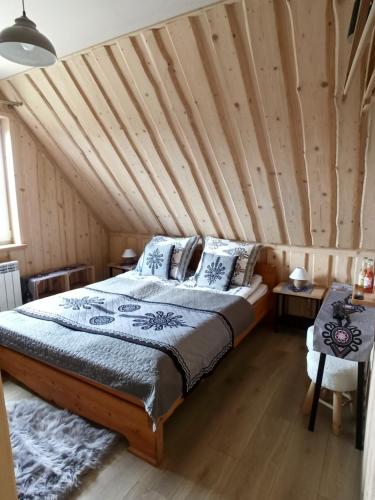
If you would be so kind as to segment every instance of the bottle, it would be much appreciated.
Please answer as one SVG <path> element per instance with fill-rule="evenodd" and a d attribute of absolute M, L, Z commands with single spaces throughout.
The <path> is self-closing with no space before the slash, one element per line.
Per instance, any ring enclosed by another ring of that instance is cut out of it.
<path fill-rule="evenodd" d="M 363 290 L 364 284 L 364 279 L 366 275 L 367 267 L 367 257 L 364 257 L 362 260 L 361 270 L 360 270 L 358 278 L 358 287 L 361 289 L 359 290 Z"/>
<path fill-rule="evenodd" d="M 366 274 L 364 278 L 364 285 L 363 285 L 365 294 L 366 293 L 371 293 L 373 292 L 374 280 L 374 273 L 373 266 L 374 264 L 373 259 L 368 259 L 367 262 L 367 267 Z"/>

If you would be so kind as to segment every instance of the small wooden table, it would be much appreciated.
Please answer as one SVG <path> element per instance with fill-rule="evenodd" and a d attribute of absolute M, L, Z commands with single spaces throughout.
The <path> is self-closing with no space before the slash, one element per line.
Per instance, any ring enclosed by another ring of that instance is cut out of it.
<path fill-rule="evenodd" d="M 108 263 L 107 266 L 109 269 L 110 277 L 111 277 L 115 276 L 114 271 L 115 270 L 121 271 L 123 273 L 135 269 L 136 265 L 135 263 L 131 264 L 113 263 Z"/>
<path fill-rule="evenodd" d="M 313 285 L 312 290 L 304 292 L 296 292 L 287 288 L 288 282 L 280 282 L 275 288 L 274 286 L 273 292 L 278 296 L 277 319 L 276 330 L 280 322 L 281 324 L 285 318 L 290 315 L 286 315 L 286 297 L 291 296 L 306 300 L 307 299 L 313 300 L 315 304 L 314 318 L 310 318 L 298 317 L 300 322 L 302 318 L 303 319 L 310 324 L 312 323 L 313 319 L 317 316 L 326 292 L 327 288 L 323 286 Z M 294 319 L 298 316 L 293 317 Z"/>

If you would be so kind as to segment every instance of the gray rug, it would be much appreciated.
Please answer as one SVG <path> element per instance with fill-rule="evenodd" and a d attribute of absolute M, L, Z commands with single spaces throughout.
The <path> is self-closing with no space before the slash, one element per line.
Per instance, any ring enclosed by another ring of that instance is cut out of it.
<path fill-rule="evenodd" d="M 117 435 L 110 431 L 96 426 L 66 410 L 60 410 L 40 400 L 20 400 L 7 406 L 15 470 L 19 500 L 34 499 L 52 500 L 65 498 L 79 483 L 80 477 L 86 472 L 99 466 L 102 458 L 114 442 Z"/>

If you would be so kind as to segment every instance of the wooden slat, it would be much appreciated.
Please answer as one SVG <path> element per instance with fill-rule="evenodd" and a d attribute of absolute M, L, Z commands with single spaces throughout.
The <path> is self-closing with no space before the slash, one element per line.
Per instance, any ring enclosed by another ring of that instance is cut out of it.
<path fill-rule="evenodd" d="M 85 93 L 91 97 L 86 99 L 94 117 L 103 132 L 103 139 L 110 144 L 115 153 L 111 162 L 111 169 L 118 180 L 121 186 L 126 186 L 126 191 L 132 194 L 133 202 L 142 218 L 142 221 L 146 221 L 146 227 L 154 228 L 158 231 L 164 231 L 152 207 L 148 204 L 148 200 L 154 196 L 154 192 L 144 192 L 144 187 L 147 179 L 143 179 L 144 175 L 142 170 L 138 168 L 139 160 L 134 156 L 133 152 L 130 148 L 126 148 L 126 137 L 123 133 L 120 125 L 117 121 L 95 81 L 81 57 L 75 57 L 66 62 L 65 68 L 69 68 L 70 74 L 79 85 L 80 89 L 85 89 Z"/>
<path fill-rule="evenodd" d="M 238 236 L 247 239 L 255 239 L 255 234 L 250 211 L 247 203 L 245 190 L 242 186 L 239 174 L 240 165 L 230 136 L 228 138 L 227 118 L 223 108 L 217 98 L 219 91 L 218 82 L 200 40 L 195 35 L 192 24 L 192 20 L 186 19 L 177 24 L 171 23 L 167 28 L 174 51 L 174 55 L 177 59 L 176 63 L 184 73 L 185 77 L 188 81 L 191 93 L 194 99 L 194 104 L 198 107 L 206 133 L 214 149 L 223 178 L 230 191 L 231 210 L 236 214 L 231 217 L 236 222 Z"/>
<path fill-rule="evenodd" d="M 369 11 L 371 4 L 371 0 L 361 0 L 356 23 L 349 60 L 348 61 L 347 69 L 345 78 L 344 93 L 346 94 L 350 85 L 352 76 L 354 75 L 356 68 L 360 60 L 368 39 L 372 32 L 373 17 L 374 11 L 370 18 Z"/>
<path fill-rule="evenodd" d="M 337 181 L 337 208 L 336 221 L 337 227 L 336 246 L 346 248 L 353 248 L 359 245 L 360 211 L 362 192 L 360 181 L 361 174 L 359 169 L 352 166 L 362 163 L 361 150 L 360 108 L 361 90 L 361 76 L 360 71 L 354 76 L 350 93 L 343 99 L 342 95 L 344 83 L 344 78 L 350 45 L 347 40 L 347 28 L 351 14 L 352 5 L 348 3 L 343 4 L 337 0 L 334 0 L 333 7 L 336 43 L 335 66 L 336 72 L 334 98 L 336 113 L 336 163 Z"/>
<path fill-rule="evenodd" d="M 207 18 L 213 47 L 217 54 L 217 60 L 220 64 L 225 84 L 224 93 L 227 97 L 227 107 L 229 107 L 229 115 L 233 116 L 233 127 L 238 129 L 238 147 L 243 150 L 244 162 L 246 167 L 249 189 L 253 193 L 255 208 L 264 240 L 279 243 L 284 239 L 283 226 L 280 219 L 278 202 L 273 177 L 268 175 L 267 168 L 271 168 L 269 156 L 263 152 L 259 143 L 257 128 L 258 124 L 253 117 L 254 110 L 251 104 L 251 98 L 254 92 L 251 72 L 244 45 L 246 41 L 242 36 L 241 29 L 234 11 L 233 6 L 222 6 L 207 12 Z M 240 77 L 233 82 L 233 73 Z"/>
<path fill-rule="evenodd" d="M 262 106 L 268 130 L 268 138 L 275 162 L 275 172 L 281 194 L 285 216 L 288 239 L 291 244 L 305 244 L 307 240 L 305 230 L 308 224 L 301 200 L 305 194 L 298 184 L 295 173 L 298 169 L 296 162 L 293 140 L 293 125 L 288 106 L 288 94 L 283 73 L 283 67 L 277 31 L 277 20 L 273 4 L 269 2 L 265 3 L 260 1 L 243 1 L 243 10 L 247 20 L 248 40 L 252 51 L 257 81 L 262 101 Z"/>
<path fill-rule="evenodd" d="M 374 167 L 375 155 L 375 119 L 369 119 L 368 132 L 367 152 L 366 156 L 365 169 L 364 188 L 361 211 L 361 235 L 360 246 L 364 248 L 375 248 L 375 236 L 372 213 L 372 209 L 374 197 L 375 181 L 375 171 Z"/>
<path fill-rule="evenodd" d="M 168 207 L 155 184 L 155 179 L 149 169 L 130 134 L 121 118 L 120 114 L 101 83 L 95 70 L 98 69 L 98 65 L 92 66 L 93 57 L 86 55 L 83 60 L 87 69 L 94 80 L 109 109 L 108 108 L 105 114 L 111 117 L 113 114 L 113 121 L 116 126 L 109 125 L 110 131 L 117 130 L 119 148 L 130 163 L 130 170 L 135 182 L 140 186 L 144 193 L 144 197 L 151 210 L 155 209 L 155 214 L 158 219 L 160 226 L 167 232 L 171 234 L 176 234 L 179 230 L 175 219 L 173 216 L 173 211 L 168 209 Z"/>
<path fill-rule="evenodd" d="M 331 246 L 335 239 L 335 208 L 336 190 L 334 162 L 330 145 L 331 138 L 330 133 L 335 126 L 332 115 L 332 81 L 329 74 L 329 64 L 328 60 L 331 55 L 326 48 L 329 42 L 329 31 L 334 29 L 326 17 L 326 0 L 315 0 L 307 11 L 303 6 L 302 2 L 294 1 L 289 3 L 296 59 L 298 94 L 300 101 L 309 195 L 310 211 L 310 225 L 313 245 L 324 246 Z"/>
<path fill-rule="evenodd" d="M 145 163 L 152 174 L 154 182 L 161 194 L 159 195 L 168 205 L 170 212 L 177 214 L 179 232 L 187 232 L 194 233 L 196 229 L 186 208 L 170 177 L 166 168 L 166 163 L 157 146 L 157 142 L 152 134 L 146 133 L 147 127 L 147 121 L 143 109 L 138 103 L 132 83 L 125 79 L 121 71 L 121 63 L 122 57 L 117 47 L 110 49 L 99 48 L 93 51 L 99 67 L 95 67 L 97 76 L 117 106 L 117 110 L 137 146 Z"/>
<path fill-rule="evenodd" d="M 138 98 L 143 108 L 147 109 L 148 124 L 166 161 L 167 173 L 182 192 L 182 186 L 189 185 L 189 192 L 190 204 L 185 203 L 189 208 L 190 214 L 195 226 L 201 232 L 206 229 L 210 233 L 216 233 L 217 230 L 206 207 L 194 174 L 194 166 L 186 152 L 173 117 L 169 110 L 166 94 L 159 87 L 148 67 L 150 63 L 146 61 L 137 41 L 125 38 L 118 42 L 122 54 L 124 54 L 122 67 L 127 80 L 133 80 Z"/>

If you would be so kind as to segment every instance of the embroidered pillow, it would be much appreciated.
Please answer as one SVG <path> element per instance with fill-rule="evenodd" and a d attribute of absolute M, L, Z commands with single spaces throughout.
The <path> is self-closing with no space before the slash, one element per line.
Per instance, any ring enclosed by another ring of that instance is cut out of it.
<path fill-rule="evenodd" d="M 161 278 L 168 279 L 170 274 L 171 262 L 172 254 L 174 249 L 174 245 L 147 245 L 144 251 L 144 256 L 141 269 L 140 274 L 144 276 L 150 275 L 157 276 Z"/>
<path fill-rule="evenodd" d="M 238 256 L 220 255 L 203 252 L 201 261 L 202 263 L 199 271 L 196 276 L 196 285 L 199 286 L 225 291 L 229 289 L 230 284 L 233 274 Z"/>
<path fill-rule="evenodd" d="M 174 245 L 174 250 L 172 256 L 170 274 L 169 276 L 171 279 L 184 280 L 189 264 L 195 248 L 199 240 L 199 236 L 185 237 L 174 237 L 159 235 L 153 237 L 147 246 L 152 245 L 158 245 L 165 246 Z M 140 272 L 141 270 L 144 257 L 144 252 L 140 258 L 136 267 L 136 271 Z"/>
<path fill-rule="evenodd" d="M 218 255 L 225 255 L 236 256 L 238 257 L 230 285 L 237 286 L 248 286 L 253 275 L 256 262 L 262 245 L 255 242 L 250 242 L 236 241 L 207 236 L 209 237 L 205 237 L 204 246 L 204 253 L 212 253 Z M 202 260 L 201 261 L 198 268 L 198 272 L 199 272 Z"/>

